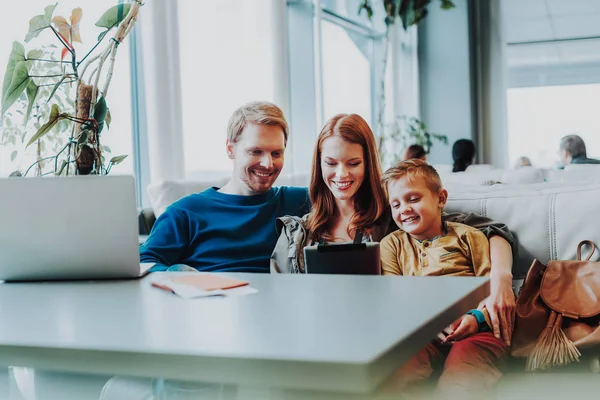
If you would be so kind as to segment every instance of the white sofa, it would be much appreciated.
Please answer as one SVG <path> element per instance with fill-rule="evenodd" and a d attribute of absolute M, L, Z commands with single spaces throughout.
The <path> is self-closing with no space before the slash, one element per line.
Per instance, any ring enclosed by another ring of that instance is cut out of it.
<path fill-rule="evenodd" d="M 446 211 L 474 212 L 507 224 L 518 240 L 518 255 L 514 262 L 513 272 L 515 279 L 523 279 L 534 258 L 546 263 L 549 259 L 574 259 L 577 245 L 581 240 L 588 239 L 600 245 L 600 183 L 577 183 L 547 182 L 534 184 L 498 184 L 487 186 L 467 185 L 460 183 L 446 185 L 450 193 Z M 211 186 L 220 186 L 224 182 L 162 182 L 148 187 L 155 213 L 159 215 L 169 204 L 186 195 L 199 192 Z M 297 186 L 307 186 L 308 177 L 287 178 L 279 179 L 279 184 L 287 183 Z"/>
<path fill-rule="evenodd" d="M 465 172 L 452 173 L 448 168 L 436 168 L 442 179 L 445 184 L 457 184 L 484 185 L 496 182 L 500 182 L 506 184 L 529 184 L 545 182 L 561 182 L 571 184 L 575 182 L 600 182 L 600 165 L 589 164 L 585 165 L 567 165 L 564 170 L 536 168 L 534 167 L 524 167 L 513 169 L 496 169 L 486 164 L 470 166 Z"/>
<path fill-rule="evenodd" d="M 513 273 L 515 278 L 524 278 L 534 258 L 544 263 L 551 259 L 575 259 L 577 244 L 586 238 L 600 245 L 600 183 L 579 183 L 569 184 L 549 182 L 545 183 L 525 185 L 511 185 L 501 184 L 489 186 L 449 186 L 449 198 L 446 211 L 475 212 L 507 224 L 517 239 L 518 243 L 518 255 L 514 262 Z"/>

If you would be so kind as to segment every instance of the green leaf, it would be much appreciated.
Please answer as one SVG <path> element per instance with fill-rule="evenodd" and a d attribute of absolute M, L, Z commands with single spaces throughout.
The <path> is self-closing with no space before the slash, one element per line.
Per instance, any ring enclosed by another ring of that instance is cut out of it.
<path fill-rule="evenodd" d="M 110 30 L 105 30 L 107 31 L 103 31 L 98 35 L 97 40 L 99 42 L 103 40 L 103 39 L 109 31 Z"/>
<path fill-rule="evenodd" d="M 63 76 L 54 86 L 46 102 L 46 104 L 50 101 L 56 92 L 67 77 L 65 76 L 67 75 L 63 75 Z"/>
<path fill-rule="evenodd" d="M 10 156 L 11 163 L 12 161 L 13 163 L 16 158 L 18 154 L 18 152 L 17 151 L 13 151 L 11 154 L 11 158 Z"/>
<path fill-rule="evenodd" d="M 66 160 L 62 160 L 62 161 L 61 165 L 59 169 L 56 173 L 57 176 L 60 176 L 68 164 Z"/>
<path fill-rule="evenodd" d="M 127 158 L 127 155 L 122 155 L 118 156 L 112 157 L 109 163 L 113 165 L 116 165 L 120 163 Z"/>
<path fill-rule="evenodd" d="M 3 99 L 2 106 L 2 113 L 6 112 L 23 93 L 29 84 L 31 80 L 30 76 L 29 78 L 28 64 L 26 61 L 19 61 L 15 67 L 11 83 Z"/>
<path fill-rule="evenodd" d="M 34 143 L 48 133 L 60 120 L 64 118 L 60 113 L 58 106 L 55 103 L 52 107 L 50 115 L 48 122 L 41 126 L 40 128 L 29 141 L 26 146 L 27 147 Z"/>
<path fill-rule="evenodd" d="M 104 122 L 107 114 L 107 106 L 105 98 L 102 95 L 95 105 L 94 110 L 94 115 L 93 117 L 97 122 L 99 124 Z"/>
<path fill-rule="evenodd" d="M 45 12 L 43 15 L 39 15 L 32 18 L 29 23 L 29 31 L 25 38 L 25 42 L 28 42 L 39 35 L 43 30 L 49 28 L 51 24 L 52 15 L 58 3 L 45 7 Z"/>
<path fill-rule="evenodd" d="M 25 50 L 22 44 L 14 40 L 11 54 L 10 54 L 8 63 L 6 71 L 4 77 L 2 93 L 2 98 L 3 102 L 12 81 L 15 68 L 19 61 L 25 61 Z"/>
<path fill-rule="evenodd" d="M 107 111 L 105 121 L 106 124 L 108 129 L 110 129 L 110 125 L 112 121 L 111 112 L 110 114 L 110 109 L 107 109 Z"/>
<path fill-rule="evenodd" d="M 107 113 L 108 110 L 105 99 L 104 97 L 101 97 L 96 104 L 94 108 L 94 119 L 97 121 L 98 125 L 98 133 L 102 132 L 105 124 L 105 120 Z"/>
<path fill-rule="evenodd" d="M 44 16 L 49 26 L 51 23 L 53 13 L 58 4 L 58 3 L 53 4 L 55 5 L 50 5 L 46 7 L 45 8 L 45 12 Z"/>
<path fill-rule="evenodd" d="M 89 130 L 83 130 L 80 135 L 77 141 L 77 145 L 82 145 L 87 142 L 89 134 Z"/>
<path fill-rule="evenodd" d="M 111 151 L 110 147 L 104 145 L 102 146 L 101 147 L 102 151 L 105 152 L 111 153 Z"/>
<path fill-rule="evenodd" d="M 43 54 L 44 53 L 43 50 L 35 49 L 30 51 L 27 54 L 27 59 L 39 59 Z"/>
<path fill-rule="evenodd" d="M 451 9 L 455 7 L 455 4 L 450 0 L 441 0 L 441 8 L 446 10 Z"/>
<path fill-rule="evenodd" d="M 100 19 L 96 22 L 96 26 L 105 28 L 110 29 L 114 27 L 124 20 L 131 8 L 131 4 L 120 4 L 112 7 L 104 13 Z"/>
<path fill-rule="evenodd" d="M 26 89 L 26 92 L 28 100 L 28 105 L 24 120 L 25 125 L 29 119 L 32 109 L 35 103 L 35 101 L 39 91 L 39 85 L 38 87 L 32 79 Z"/>
<path fill-rule="evenodd" d="M 359 17 L 361 14 L 364 9 L 367 14 L 368 19 L 371 20 L 373 15 L 373 11 L 372 6 L 370 2 L 370 0 L 364 0 L 362 4 L 359 5 L 359 9 L 358 11 Z"/>

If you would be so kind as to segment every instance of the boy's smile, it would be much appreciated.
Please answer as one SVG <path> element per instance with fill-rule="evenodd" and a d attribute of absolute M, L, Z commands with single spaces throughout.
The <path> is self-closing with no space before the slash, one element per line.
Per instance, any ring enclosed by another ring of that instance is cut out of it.
<path fill-rule="evenodd" d="M 405 176 L 404 177 L 388 182 L 389 201 L 391 208 L 393 218 L 399 228 L 403 230 L 419 240 L 432 239 L 442 234 L 441 212 L 446 202 L 447 196 L 447 192 L 442 189 L 438 194 L 431 191 L 423 180 L 415 177 Z"/>

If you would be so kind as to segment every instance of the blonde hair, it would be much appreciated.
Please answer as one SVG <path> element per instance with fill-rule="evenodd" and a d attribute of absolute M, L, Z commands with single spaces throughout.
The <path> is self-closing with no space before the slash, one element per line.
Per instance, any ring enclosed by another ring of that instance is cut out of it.
<path fill-rule="evenodd" d="M 282 110 L 272 103 L 263 101 L 254 101 L 246 104 L 235 110 L 229 120 L 227 128 L 227 138 L 230 143 L 236 143 L 246 125 L 249 123 L 279 126 L 283 131 L 285 143 L 287 146 L 288 132 L 288 125 Z"/>
<path fill-rule="evenodd" d="M 380 160 L 374 136 L 367 122 L 360 116 L 356 114 L 338 114 L 327 121 L 319 135 L 313 155 L 312 171 L 309 192 L 312 208 L 307 221 L 307 227 L 313 240 L 330 239 L 329 228 L 331 219 L 334 215 L 336 206 L 334 196 L 323 180 L 321 164 L 321 148 L 324 140 L 332 136 L 339 136 L 345 141 L 361 145 L 364 153 L 365 171 L 364 180 L 354 197 L 355 215 L 351 220 L 348 229 L 349 234 L 356 231 L 369 232 L 387 208 L 385 194 L 380 184 L 381 174 Z"/>
<path fill-rule="evenodd" d="M 382 178 L 382 184 L 383 188 L 387 193 L 387 188 L 390 183 L 406 176 L 411 182 L 416 177 L 421 178 L 429 189 L 434 193 L 439 193 L 443 188 L 441 179 L 435 168 L 424 161 L 419 159 L 410 159 L 408 160 L 402 161 L 385 171 Z"/>

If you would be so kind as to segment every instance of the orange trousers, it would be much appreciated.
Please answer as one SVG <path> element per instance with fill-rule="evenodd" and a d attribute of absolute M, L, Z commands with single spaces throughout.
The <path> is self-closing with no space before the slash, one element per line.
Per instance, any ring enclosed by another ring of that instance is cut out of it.
<path fill-rule="evenodd" d="M 413 394 L 423 395 L 423 384 L 435 376 L 439 376 L 435 390 L 436 397 L 461 399 L 470 398 L 484 398 L 491 395 L 490 391 L 502 376 L 502 369 L 508 349 L 504 341 L 496 338 L 490 331 L 476 334 L 452 344 L 431 343 L 407 361 L 395 374 L 390 383 L 394 390 L 399 390 L 409 397 Z"/>

